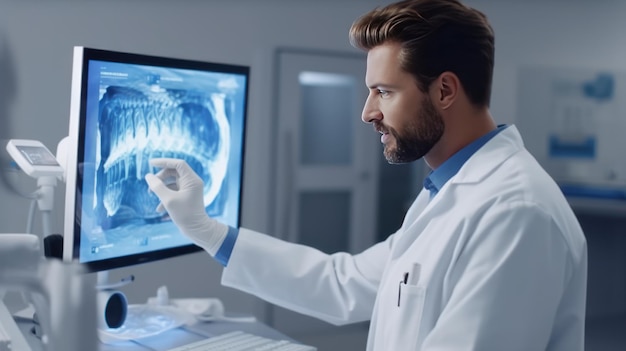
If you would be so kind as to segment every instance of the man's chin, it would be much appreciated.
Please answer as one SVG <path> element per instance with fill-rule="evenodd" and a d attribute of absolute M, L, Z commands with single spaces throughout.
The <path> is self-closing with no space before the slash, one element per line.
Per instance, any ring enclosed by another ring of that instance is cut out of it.
<path fill-rule="evenodd" d="M 385 147 L 383 153 L 385 158 L 389 164 L 403 164 L 410 163 L 417 160 L 423 156 L 415 157 L 418 155 L 401 154 L 396 147 Z"/>
<path fill-rule="evenodd" d="M 398 164 L 403 163 L 398 158 L 398 156 L 397 151 L 395 147 L 389 147 L 385 146 L 383 153 L 385 158 L 389 164 Z"/>

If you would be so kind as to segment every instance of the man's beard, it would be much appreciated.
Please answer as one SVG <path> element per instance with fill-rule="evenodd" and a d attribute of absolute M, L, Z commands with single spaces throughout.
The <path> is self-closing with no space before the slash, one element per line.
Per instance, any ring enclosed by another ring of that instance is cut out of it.
<path fill-rule="evenodd" d="M 389 133 L 395 139 L 395 146 L 384 146 L 384 155 L 387 161 L 391 164 L 399 164 L 411 162 L 419 159 L 429 152 L 432 148 L 440 139 L 444 131 L 444 125 L 442 117 L 436 110 L 432 102 L 429 97 L 424 97 L 421 108 L 417 115 L 406 126 L 402 133 L 392 128 L 387 128 Z"/>

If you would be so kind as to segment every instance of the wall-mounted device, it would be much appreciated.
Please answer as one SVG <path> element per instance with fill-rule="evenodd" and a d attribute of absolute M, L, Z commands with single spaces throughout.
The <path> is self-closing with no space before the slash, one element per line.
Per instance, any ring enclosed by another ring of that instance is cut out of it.
<path fill-rule="evenodd" d="M 54 204 L 54 188 L 59 180 L 63 181 L 64 177 L 64 167 L 58 162 L 56 158 L 44 144 L 37 140 L 19 139 L 10 139 L 6 146 L 6 150 L 22 171 L 31 177 L 37 179 L 38 190 L 29 196 L 32 200 L 36 201 L 43 218 L 43 237 L 52 234 L 51 223 L 51 214 Z M 28 228 L 32 222 L 32 218 L 30 215 Z M 30 234 L 30 228 L 25 231 Z"/>
<path fill-rule="evenodd" d="M 9 154 L 21 169 L 28 175 L 34 178 L 44 177 L 42 176 L 62 177 L 64 170 L 55 157 L 45 145 L 39 141 L 35 140 L 19 139 L 12 139 L 7 143 L 6 148 Z"/>

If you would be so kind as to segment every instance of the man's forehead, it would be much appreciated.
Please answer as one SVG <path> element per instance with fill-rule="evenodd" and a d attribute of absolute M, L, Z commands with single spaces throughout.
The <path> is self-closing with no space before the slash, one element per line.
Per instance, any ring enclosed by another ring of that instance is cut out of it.
<path fill-rule="evenodd" d="M 382 84 L 382 80 L 389 80 L 402 74 L 402 70 L 400 66 L 400 46 L 397 44 L 383 44 L 370 49 L 367 54 L 366 83 L 368 86 L 374 84 Z"/>
<path fill-rule="evenodd" d="M 367 61 L 398 61 L 402 50 L 401 45 L 397 43 L 389 42 L 391 43 L 385 43 L 374 47 L 369 50 L 367 54 Z"/>

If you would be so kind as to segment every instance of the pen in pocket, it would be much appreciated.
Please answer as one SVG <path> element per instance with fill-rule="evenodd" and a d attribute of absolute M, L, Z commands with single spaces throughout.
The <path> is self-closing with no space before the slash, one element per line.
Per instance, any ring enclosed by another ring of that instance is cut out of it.
<path fill-rule="evenodd" d="M 403 275 L 403 277 L 400 281 L 399 283 L 398 294 L 398 300 L 397 304 L 399 308 L 400 305 L 401 297 L 402 284 L 406 285 L 408 281 L 409 277 L 409 272 L 405 272 Z"/>

